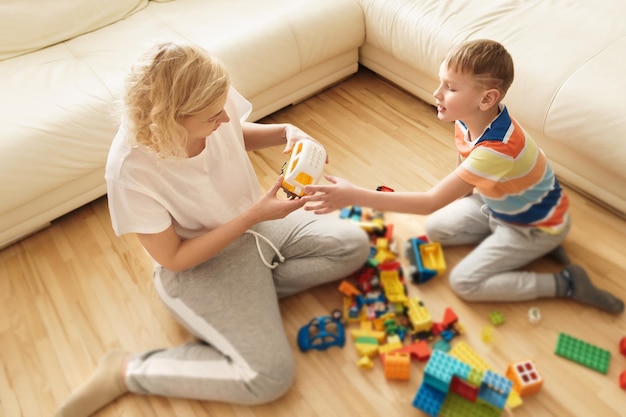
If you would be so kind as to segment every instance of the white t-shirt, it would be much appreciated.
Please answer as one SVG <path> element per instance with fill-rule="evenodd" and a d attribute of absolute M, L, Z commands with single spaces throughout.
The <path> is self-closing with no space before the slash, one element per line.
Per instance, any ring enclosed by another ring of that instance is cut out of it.
<path fill-rule="evenodd" d="M 149 234 L 162 232 L 172 224 L 180 238 L 188 239 L 209 231 L 229 221 L 250 207 L 261 195 L 259 183 L 245 148 L 241 125 L 251 112 L 252 106 L 234 88 L 229 91 L 225 109 L 231 119 L 206 138 L 206 148 L 198 155 L 191 158 L 175 158 L 161 159 L 155 152 L 135 143 L 128 130 L 123 123 L 114 139 L 108 155 L 105 177 L 107 184 L 108 200 L 113 229 L 118 236 L 127 233 Z"/>

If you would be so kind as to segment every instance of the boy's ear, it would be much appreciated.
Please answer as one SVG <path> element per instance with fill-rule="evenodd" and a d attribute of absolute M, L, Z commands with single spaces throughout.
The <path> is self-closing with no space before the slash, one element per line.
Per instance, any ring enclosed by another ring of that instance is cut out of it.
<path fill-rule="evenodd" d="M 500 91 L 496 89 L 487 89 L 483 94 L 480 105 L 482 110 L 487 110 L 495 105 L 498 105 L 500 98 Z"/>

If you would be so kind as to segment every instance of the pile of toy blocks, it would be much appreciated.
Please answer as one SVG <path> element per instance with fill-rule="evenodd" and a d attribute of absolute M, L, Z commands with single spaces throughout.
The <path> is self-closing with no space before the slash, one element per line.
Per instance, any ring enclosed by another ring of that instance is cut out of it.
<path fill-rule="evenodd" d="M 499 417 L 505 405 L 511 408 L 521 405 L 522 401 L 520 397 L 538 392 L 544 382 L 530 360 L 512 364 L 508 368 L 505 376 L 495 373 L 479 355 L 464 342 L 460 341 L 449 352 L 435 351 L 431 357 L 424 372 L 424 377 L 412 404 L 432 417 Z"/>
<path fill-rule="evenodd" d="M 349 324 L 356 324 L 359 328 L 350 330 L 359 356 L 358 365 L 365 369 L 374 367 L 373 358 L 379 357 L 384 368 L 385 376 L 389 379 L 409 379 L 411 357 L 424 362 L 431 356 L 431 341 L 435 349 L 450 350 L 450 339 L 464 332 L 453 309 L 446 309 L 442 322 L 434 322 L 429 311 L 418 297 L 409 297 L 401 263 L 397 261 L 397 256 L 393 239 L 393 225 L 386 224 L 382 213 L 365 214 L 360 207 L 353 206 L 342 210 L 339 216 L 357 222 L 370 236 L 372 243 L 371 255 L 364 267 L 354 276 L 353 282 L 346 280 L 341 283 L 339 290 L 344 294 L 343 311 L 344 320 Z"/>

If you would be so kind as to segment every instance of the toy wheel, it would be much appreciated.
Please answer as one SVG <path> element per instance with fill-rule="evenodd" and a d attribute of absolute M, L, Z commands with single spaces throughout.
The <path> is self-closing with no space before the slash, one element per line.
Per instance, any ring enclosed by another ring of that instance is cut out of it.
<path fill-rule="evenodd" d="M 336 309 L 332 311 L 331 315 L 333 320 L 338 321 L 342 321 L 343 315 L 342 311 L 340 309 Z"/>

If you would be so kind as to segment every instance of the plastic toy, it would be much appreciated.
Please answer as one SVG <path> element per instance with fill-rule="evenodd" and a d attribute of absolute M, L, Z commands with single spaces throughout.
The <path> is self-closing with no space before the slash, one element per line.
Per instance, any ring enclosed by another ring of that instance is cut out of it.
<path fill-rule="evenodd" d="M 536 369 L 532 361 L 526 359 L 526 361 L 510 364 L 505 374 L 507 378 L 513 382 L 513 388 L 521 397 L 537 393 L 541 389 L 544 380 Z"/>
<path fill-rule="evenodd" d="M 443 256 L 443 252 L 440 244 L 436 242 L 431 243 L 419 238 L 411 238 L 406 243 L 405 254 L 410 264 L 408 271 L 412 281 L 418 284 L 424 283 L 444 272 L 446 268 L 445 260 Z"/>
<path fill-rule="evenodd" d="M 490 313 L 489 316 L 491 322 L 494 326 L 498 326 L 504 323 L 505 321 L 504 315 L 499 310 L 495 310 Z"/>
<path fill-rule="evenodd" d="M 530 324 L 536 324 L 540 322 L 541 320 L 541 314 L 539 308 L 535 307 L 531 307 L 528 312 L 528 316 Z"/>
<path fill-rule="evenodd" d="M 558 337 L 557 344 L 555 351 L 557 355 L 565 358 L 601 373 L 606 374 L 608 373 L 611 355 L 609 351 L 595 346 L 589 343 L 568 335 L 564 333 L 560 333 Z"/>
<path fill-rule="evenodd" d="M 481 333 L 481 337 L 482 341 L 488 344 L 492 343 L 493 341 L 493 327 L 487 325 L 482 328 Z"/>
<path fill-rule="evenodd" d="M 321 350 L 325 350 L 332 346 L 344 347 L 345 343 L 345 334 L 343 325 L 338 317 L 339 315 L 336 314 L 332 316 L 323 316 L 314 318 L 306 325 L 299 330 L 297 338 L 298 345 L 301 351 L 305 352 L 311 349 Z"/>
<path fill-rule="evenodd" d="M 376 190 L 382 192 L 394 192 L 394 189 L 391 188 L 384 185 L 381 185 L 377 187 Z"/>
<path fill-rule="evenodd" d="M 455 417 L 459 416 L 470 417 L 496 417 L 500 415 L 512 387 L 512 382 L 506 378 L 487 369 L 483 372 L 474 370 L 471 366 L 444 352 L 436 350 L 431 357 L 424 371 L 424 377 L 421 385 L 413 401 L 413 406 L 423 411 L 432 417 Z"/>
<path fill-rule="evenodd" d="M 326 158 L 326 151 L 321 145 L 311 140 L 300 140 L 295 143 L 289 161 L 283 165 L 281 172 L 284 176 L 282 187 L 289 197 L 301 197 L 305 194 L 303 190 L 304 186 L 317 183 L 322 175 Z"/>
<path fill-rule="evenodd" d="M 402 352 L 391 352 L 384 355 L 383 364 L 385 377 L 389 379 L 406 380 L 410 379 L 410 354 Z"/>
<path fill-rule="evenodd" d="M 469 365 L 478 372 L 481 373 L 489 369 L 491 369 L 485 360 L 480 357 L 468 344 L 463 341 L 461 341 L 454 346 L 450 351 L 449 354 L 454 357 Z M 510 408 L 514 408 L 519 406 L 522 404 L 522 400 L 519 394 L 514 390 L 511 391 L 507 400 L 507 406 Z"/>
<path fill-rule="evenodd" d="M 619 347 L 619 351 L 620 349 L 621 354 L 626 356 L 626 337 L 623 337 L 620 342 Z"/>
<path fill-rule="evenodd" d="M 624 371 L 622 371 L 619 377 L 619 384 L 622 389 L 626 390 L 626 370 Z"/>

